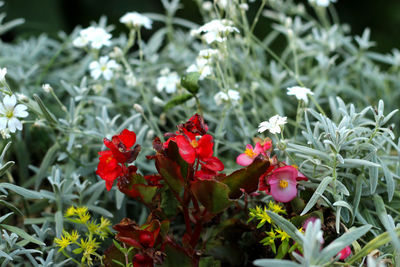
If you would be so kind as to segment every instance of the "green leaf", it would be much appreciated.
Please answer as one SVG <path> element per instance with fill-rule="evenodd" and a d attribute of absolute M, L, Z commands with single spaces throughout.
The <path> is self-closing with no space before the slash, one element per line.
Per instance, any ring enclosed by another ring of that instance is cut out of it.
<path fill-rule="evenodd" d="M 159 173 L 171 189 L 172 190 L 179 194 L 183 188 L 184 182 L 184 178 L 182 177 L 181 168 L 176 161 L 174 161 L 165 156 L 160 154 L 161 155 L 157 155 L 156 162 L 156 167 Z"/>
<path fill-rule="evenodd" d="M 45 177 L 48 170 L 48 169 L 56 158 L 56 154 L 59 148 L 59 147 L 58 143 L 56 143 L 51 147 L 49 149 L 46 153 L 41 163 L 39 170 L 36 175 L 35 180 L 35 188 L 38 188 L 43 178 Z"/>
<path fill-rule="evenodd" d="M 11 167 L 16 163 L 13 161 L 8 161 L 7 163 L 3 164 L 0 168 L 0 177 Z"/>
<path fill-rule="evenodd" d="M 31 235 L 27 233 L 23 230 L 17 227 L 3 224 L 0 224 L 0 228 L 3 228 L 18 235 L 20 237 L 30 242 L 37 244 L 41 246 L 45 246 L 45 243 L 35 238 Z"/>
<path fill-rule="evenodd" d="M 198 93 L 199 87 L 198 83 L 200 75 L 200 73 L 196 72 L 192 72 L 188 73 L 181 78 L 181 85 L 188 91 L 194 95 Z"/>
<path fill-rule="evenodd" d="M 169 242 L 167 243 L 166 243 L 164 252 L 167 255 L 162 265 L 164 267 L 177 267 L 175 266 L 184 267 L 190 267 L 194 266 L 192 260 L 183 249 L 174 244 L 170 242 Z"/>
<path fill-rule="evenodd" d="M 204 257 L 200 258 L 199 265 L 199 267 L 219 267 L 221 266 L 221 262 L 218 260 L 217 260 L 210 256 L 211 257 Z"/>
<path fill-rule="evenodd" d="M 11 213 L 8 213 L 0 217 L 0 223 L 1 223 L 8 217 L 13 214 L 13 212 L 9 212 Z"/>
<path fill-rule="evenodd" d="M 241 189 L 244 189 L 247 193 L 251 193 L 257 190 L 258 188 L 259 179 L 262 174 L 266 172 L 269 167 L 269 161 L 265 160 L 261 158 L 256 158 L 253 163 L 246 167 L 236 171 L 229 175 L 222 178 L 220 181 L 221 182 L 227 185 L 230 189 L 229 197 L 233 199 L 239 198 L 242 194 Z"/>
<path fill-rule="evenodd" d="M 332 180 L 333 178 L 328 176 L 324 178 L 318 186 L 316 190 L 312 196 L 304 209 L 300 215 L 302 216 L 303 215 L 307 213 L 316 203 L 320 196 L 321 197 L 325 191 L 326 188 Z"/>
<path fill-rule="evenodd" d="M 184 103 L 193 98 L 193 95 L 191 94 L 182 94 L 184 95 L 180 95 L 173 98 L 169 101 L 168 101 L 164 107 L 164 110 L 167 111 L 169 109 Z"/>
<path fill-rule="evenodd" d="M 52 125 L 57 124 L 57 119 L 54 114 L 49 111 L 42 101 L 40 97 L 36 94 L 34 94 L 33 97 L 39 106 L 39 107 L 41 110 L 43 115 L 48 122 Z"/>
<path fill-rule="evenodd" d="M 230 205 L 231 201 L 228 196 L 230 191 L 228 186 L 226 184 L 213 180 L 197 180 L 191 184 L 191 189 L 194 194 L 196 198 L 209 212 L 214 213 L 218 213 L 224 210 Z"/>
<path fill-rule="evenodd" d="M 161 194 L 161 208 L 168 218 L 169 217 L 176 215 L 178 210 L 177 208 L 179 203 L 178 202 L 170 190 L 164 190 Z"/>
<path fill-rule="evenodd" d="M 74 254 L 79 254 L 83 252 L 83 249 L 81 248 L 77 248 L 72 251 Z"/>
<path fill-rule="evenodd" d="M 0 188 L 4 188 L 12 191 L 22 196 L 26 199 L 42 199 L 42 195 L 39 193 L 35 191 L 29 190 L 19 186 L 8 183 L 0 183 Z"/>

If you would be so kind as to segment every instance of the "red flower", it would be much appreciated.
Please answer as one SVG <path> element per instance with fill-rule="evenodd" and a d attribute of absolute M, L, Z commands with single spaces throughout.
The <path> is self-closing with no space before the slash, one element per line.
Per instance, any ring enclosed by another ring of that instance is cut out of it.
<path fill-rule="evenodd" d="M 136 134 L 132 131 L 125 129 L 118 135 L 113 136 L 111 140 L 104 138 L 104 143 L 112 152 L 116 160 L 120 163 L 129 163 L 133 162 L 136 158 L 140 150 L 140 146 L 137 145 L 133 150 L 129 149 L 136 143 Z"/>
<path fill-rule="evenodd" d="M 96 173 L 98 175 L 104 180 L 106 181 L 106 186 L 107 190 L 110 190 L 113 184 L 114 180 L 123 175 L 123 171 L 121 166 L 119 165 L 117 160 L 113 157 L 113 153 L 109 150 L 105 150 L 107 151 L 101 151 L 97 153 L 100 155 L 99 161 L 100 159 L 100 161 L 97 168 Z"/>
<path fill-rule="evenodd" d="M 213 151 L 213 140 L 212 136 L 207 134 L 202 136 L 198 141 L 194 135 L 189 135 L 183 136 L 185 135 L 179 135 L 175 137 L 176 142 L 178 146 L 180 155 L 187 163 L 192 164 L 194 163 L 197 157 L 201 160 L 204 161 L 212 157 Z"/>
<path fill-rule="evenodd" d="M 204 121 L 203 117 L 196 113 L 196 114 L 191 117 L 186 123 L 178 125 L 178 128 L 180 132 L 183 132 L 185 130 L 188 132 L 190 132 L 196 135 L 205 135 L 208 130 L 208 126 L 207 125 Z"/>
<path fill-rule="evenodd" d="M 125 164 L 133 162 L 136 158 L 140 150 L 140 145 L 136 145 L 132 150 L 131 147 L 135 144 L 136 138 L 136 134 L 132 131 L 125 129 L 118 135 L 113 136 L 111 141 L 105 138 L 104 139 L 104 144 L 111 150 L 100 151 L 99 154 L 100 155 L 99 162 L 96 172 L 102 179 L 106 181 L 106 187 L 109 191 L 112 187 L 115 179 L 124 176 L 129 175 L 136 172 L 136 166 L 130 166 L 128 168 Z"/>

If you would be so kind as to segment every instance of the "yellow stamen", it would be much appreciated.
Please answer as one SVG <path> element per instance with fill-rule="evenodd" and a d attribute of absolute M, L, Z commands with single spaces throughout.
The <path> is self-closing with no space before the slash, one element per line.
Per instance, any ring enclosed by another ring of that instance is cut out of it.
<path fill-rule="evenodd" d="M 14 110 L 10 110 L 6 111 L 6 112 L 5 116 L 10 119 L 14 116 L 13 111 Z"/>
<path fill-rule="evenodd" d="M 198 143 L 197 140 L 193 139 L 195 140 L 190 141 L 192 142 L 190 143 L 193 148 L 197 148 L 198 147 Z"/>
<path fill-rule="evenodd" d="M 285 180 L 280 180 L 279 185 L 281 188 L 286 188 L 288 186 L 288 182 Z"/>
<path fill-rule="evenodd" d="M 254 152 L 253 149 L 251 149 L 247 148 L 244 152 L 248 157 L 253 158 L 257 156 L 257 153 Z"/>

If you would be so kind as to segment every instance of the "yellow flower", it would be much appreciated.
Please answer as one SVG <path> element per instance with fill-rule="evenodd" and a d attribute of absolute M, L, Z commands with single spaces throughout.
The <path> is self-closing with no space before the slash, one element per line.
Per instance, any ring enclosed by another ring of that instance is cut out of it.
<path fill-rule="evenodd" d="M 75 215 L 76 214 L 76 210 L 74 206 L 70 206 L 72 207 L 69 207 L 65 213 L 65 217 L 71 217 Z"/>
<path fill-rule="evenodd" d="M 269 232 L 267 232 L 268 236 L 273 239 L 277 238 L 276 237 L 276 235 L 273 229 Z"/>
<path fill-rule="evenodd" d="M 286 214 L 286 212 L 281 205 L 277 204 L 273 203 L 275 202 L 270 201 L 268 205 L 268 209 L 274 212 L 275 213 L 279 214 L 281 213 Z"/>
<path fill-rule="evenodd" d="M 88 208 L 84 206 L 80 207 L 77 207 L 76 209 L 76 213 L 78 216 L 82 216 L 86 214 L 88 212 Z"/>
<path fill-rule="evenodd" d="M 54 239 L 54 242 L 61 248 L 57 251 L 62 251 L 64 249 L 69 245 L 71 244 L 71 242 L 69 238 L 67 237 L 61 236 L 61 239 L 57 238 Z"/>
<path fill-rule="evenodd" d="M 301 233 L 304 233 L 304 231 L 303 227 L 302 227 L 297 230 Z"/>
<path fill-rule="evenodd" d="M 83 214 L 80 214 L 79 216 L 79 220 L 82 224 L 86 224 L 90 219 L 91 217 L 89 213 L 87 212 Z"/>
<path fill-rule="evenodd" d="M 108 228 L 111 224 L 111 222 L 107 219 L 103 217 L 101 217 L 101 220 L 99 228 L 103 230 L 108 229 Z"/>
<path fill-rule="evenodd" d="M 72 234 L 69 234 L 69 238 L 72 243 L 75 243 L 79 238 L 80 237 L 77 231 L 78 230 L 74 230 L 70 233 Z"/>
<path fill-rule="evenodd" d="M 92 221 L 87 224 L 87 225 L 89 232 L 94 234 L 98 232 L 99 230 L 99 225 L 95 223 L 95 222 L 93 219 Z"/>
<path fill-rule="evenodd" d="M 281 239 L 281 241 L 284 241 L 285 239 L 289 240 L 290 238 L 290 236 L 284 231 L 280 229 L 277 229 L 276 232 L 280 235 Z"/>
<path fill-rule="evenodd" d="M 267 211 L 266 207 L 264 207 L 264 210 L 259 209 L 261 210 L 260 211 L 257 215 L 258 219 L 261 219 L 260 224 L 262 224 L 266 222 L 271 223 L 271 219 L 267 213 L 266 211 Z M 259 208 L 258 206 L 257 208 Z"/>

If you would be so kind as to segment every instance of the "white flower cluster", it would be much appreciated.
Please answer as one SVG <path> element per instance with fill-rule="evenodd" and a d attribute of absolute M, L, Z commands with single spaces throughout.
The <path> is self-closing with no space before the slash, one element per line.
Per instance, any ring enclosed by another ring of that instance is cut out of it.
<path fill-rule="evenodd" d="M 176 92 L 177 88 L 177 86 L 180 82 L 180 78 L 177 72 L 172 72 L 167 68 L 165 68 L 159 73 L 163 76 L 160 76 L 157 80 L 157 91 L 160 92 L 164 90 L 168 93 L 170 94 Z"/>
<path fill-rule="evenodd" d="M 120 67 L 116 62 L 115 60 L 109 60 L 109 56 L 103 56 L 97 61 L 92 61 L 89 66 L 91 76 L 96 80 L 103 76 L 105 80 L 109 81 L 110 80 L 111 80 L 114 74 L 114 70 L 116 70 L 120 68 Z"/>
<path fill-rule="evenodd" d="M 129 12 L 120 18 L 120 22 L 123 23 L 129 27 L 139 28 L 143 26 L 143 27 L 147 29 L 151 29 L 152 27 L 152 20 L 145 16 L 140 14 L 137 12 Z"/>
<path fill-rule="evenodd" d="M 110 40 L 112 36 L 112 35 L 108 33 L 104 28 L 91 26 L 87 28 L 80 31 L 79 36 L 75 39 L 73 41 L 73 45 L 80 48 L 90 45 L 91 48 L 95 49 L 99 49 L 104 46 L 108 46 L 112 45 Z"/>
<path fill-rule="evenodd" d="M 275 115 L 268 120 L 270 121 L 264 121 L 259 124 L 259 127 L 258 132 L 261 133 L 267 130 L 271 132 L 270 133 L 274 134 L 281 133 L 282 126 L 287 123 L 287 117 L 282 117 L 278 115 Z"/>
<path fill-rule="evenodd" d="M 238 91 L 231 89 L 229 89 L 226 93 L 221 91 L 217 93 L 214 97 L 214 100 L 218 106 L 219 106 L 225 102 L 231 102 L 233 106 L 234 105 L 238 104 L 240 99 L 240 94 Z"/>
<path fill-rule="evenodd" d="M 199 35 L 209 44 L 216 42 L 222 42 L 226 41 L 228 33 L 236 32 L 239 33 L 239 30 L 235 27 L 233 26 L 233 22 L 229 20 L 225 19 L 219 20 L 215 19 L 205 24 L 198 29 L 191 32 L 192 35 Z"/>
<path fill-rule="evenodd" d="M 203 49 L 205 50 L 200 50 L 199 53 L 198 57 L 196 59 L 196 63 L 195 63 L 188 67 L 187 72 L 198 72 L 201 74 L 200 75 L 199 79 L 202 80 L 206 77 L 212 74 L 212 63 L 214 58 L 219 56 L 219 51 L 215 49 Z"/>

